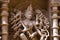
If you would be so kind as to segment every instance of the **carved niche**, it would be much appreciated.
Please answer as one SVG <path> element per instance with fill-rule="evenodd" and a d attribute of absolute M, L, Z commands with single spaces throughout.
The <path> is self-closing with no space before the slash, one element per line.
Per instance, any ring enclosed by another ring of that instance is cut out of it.
<path fill-rule="evenodd" d="M 10 32 L 11 36 L 10 34 L 11 40 L 47 40 L 49 35 L 49 30 L 48 32 L 49 24 L 48 17 L 45 16 L 47 15 L 44 15 L 42 11 L 38 9 L 33 10 L 32 6 L 30 5 L 32 4 L 30 4 L 27 9 L 23 12 L 21 10 L 15 9 L 14 8 L 14 12 L 11 12 L 10 15 L 11 15 L 9 19 L 10 26 L 11 30 L 10 28 L 11 32 L 11 34 Z M 46 11 L 46 10 L 45 9 L 45 11 Z M 12 36 L 13 36 L 13 37 L 12 38 Z"/>

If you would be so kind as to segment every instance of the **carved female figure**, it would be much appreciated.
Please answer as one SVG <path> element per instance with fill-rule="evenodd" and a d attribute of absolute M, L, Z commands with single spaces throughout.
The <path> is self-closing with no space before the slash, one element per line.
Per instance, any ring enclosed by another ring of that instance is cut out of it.
<path fill-rule="evenodd" d="M 33 38 L 33 36 L 34 38 L 37 33 L 35 32 L 33 32 L 33 27 L 35 24 L 35 22 L 31 20 L 32 18 L 32 13 L 33 15 L 32 10 L 31 4 L 27 9 L 25 13 L 25 18 L 27 18 L 23 20 L 22 23 L 22 24 L 24 28 L 22 31 L 24 32 L 28 32 L 27 33 L 31 39 L 31 40 L 35 40 L 37 39 Z M 20 35 L 21 37 L 21 34 Z"/>
<path fill-rule="evenodd" d="M 38 34 L 42 37 L 41 38 L 40 40 L 46 40 L 48 36 L 47 37 L 48 33 L 48 30 L 47 30 L 49 26 L 48 24 L 49 24 L 48 20 L 46 18 L 42 13 L 40 10 L 36 10 L 36 13 L 38 14 L 35 15 L 36 17 L 37 18 L 32 20 L 33 16 L 34 18 L 32 9 L 31 5 L 29 6 L 28 7 L 26 11 L 25 10 L 24 19 L 22 19 L 24 18 L 20 16 L 24 16 L 22 15 L 20 14 L 22 14 L 21 11 L 19 11 L 16 13 L 17 14 L 13 16 L 15 17 L 11 19 L 14 21 L 10 23 L 13 24 L 12 28 L 14 29 L 16 33 L 15 33 L 14 37 L 15 39 L 18 35 L 22 40 L 38 40 L 36 35 Z M 46 28 L 47 28 L 47 29 L 46 30 Z M 46 32 L 47 32 L 47 33 L 46 34 Z M 45 37 L 46 37 L 46 38 L 45 39 Z"/>

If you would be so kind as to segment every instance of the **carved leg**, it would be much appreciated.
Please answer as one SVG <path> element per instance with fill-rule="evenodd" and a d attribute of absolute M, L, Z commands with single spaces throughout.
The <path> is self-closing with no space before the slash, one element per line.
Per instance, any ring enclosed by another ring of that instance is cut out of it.
<path fill-rule="evenodd" d="M 47 40 L 48 36 L 46 36 L 45 40 Z"/>
<path fill-rule="evenodd" d="M 37 29 L 38 34 L 41 35 L 41 33 L 39 29 Z"/>
<path fill-rule="evenodd" d="M 21 33 L 20 36 L 21 39 L 24 40 L 28 40 L 24 33 Z"/>
<path fill-rule="evenodd" d="M 32 40 L 37 40 L 37 36 L 35 35 L 38 33 L 34 32 L 32 35 Z"/>
<path fill-rule="evenodd" d="M 29 37 L 33 38 L 37 33 L 38 32 L 35 32 L 31 34 L 30 35 Z"/>
<path fill-rule="evenodd" d="M 42 35 L 40 40 L 44 40 L 44 37 Z"/>
<path fill-rule="evenodd" d="M 29 36 L 31 39 L 32 40 L 37 40 L 37 36 L 36 38 L 37 32 L 33 32 L 35 33 L 29 34 Z"/>

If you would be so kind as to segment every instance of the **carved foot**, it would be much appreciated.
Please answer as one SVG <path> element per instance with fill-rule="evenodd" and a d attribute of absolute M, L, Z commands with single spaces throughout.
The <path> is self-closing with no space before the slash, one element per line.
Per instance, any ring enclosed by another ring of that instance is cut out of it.
<path fill-rule="evenodd" d="M 28 40 L 24 33 L 21 33 L 20 36 L 21 39 L 24 40 Z"/>

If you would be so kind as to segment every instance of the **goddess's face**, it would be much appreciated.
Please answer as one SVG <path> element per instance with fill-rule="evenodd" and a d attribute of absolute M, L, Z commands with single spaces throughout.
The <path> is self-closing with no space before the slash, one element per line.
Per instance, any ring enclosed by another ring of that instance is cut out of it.
<path fill-rule="evenodd" d="M 24 16 L 28 19 L 31 19 L 32 18 L 32 14 L 29 13 Z"/>

